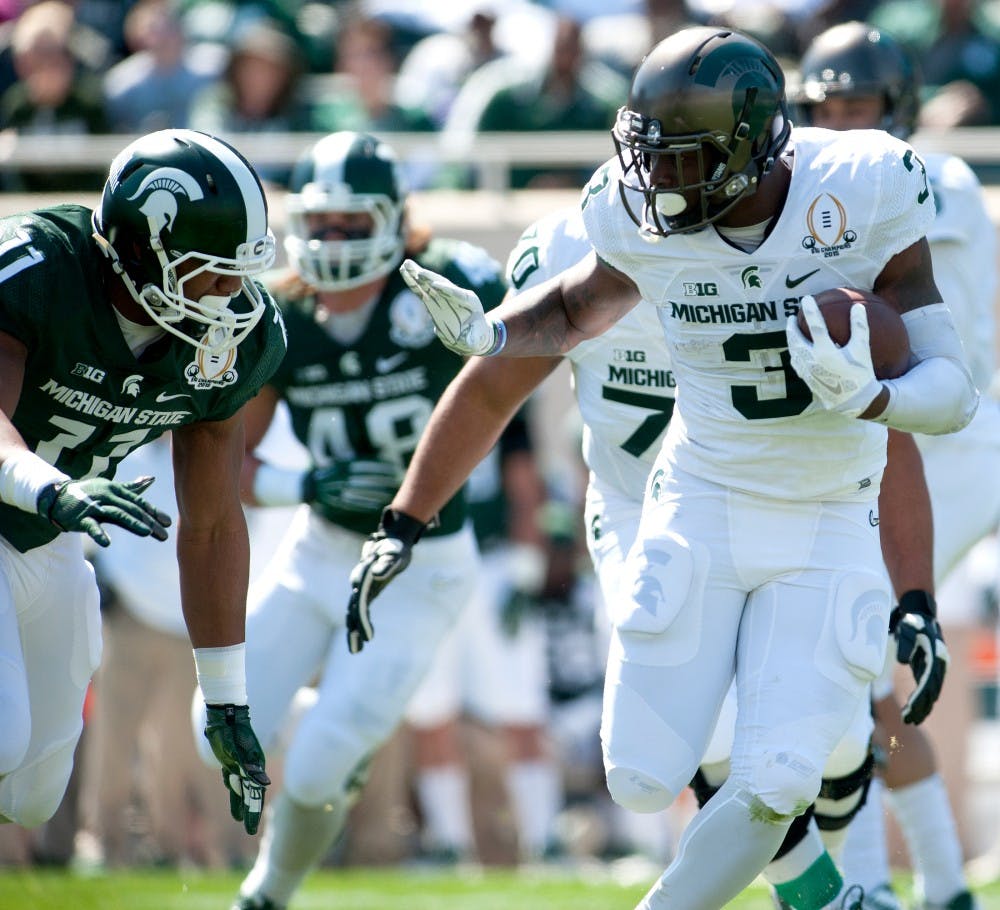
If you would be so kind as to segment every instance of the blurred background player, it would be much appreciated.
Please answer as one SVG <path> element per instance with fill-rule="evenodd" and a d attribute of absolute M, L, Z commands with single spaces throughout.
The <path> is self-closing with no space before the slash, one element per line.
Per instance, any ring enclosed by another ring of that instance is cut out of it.
<path fill-rule="evenodd" d="M 412 737 L 416 791 L 424 825 L 424 855 L 446 862 L 472 858 L 475 852 L 469 796 L 469 776 L 460 739 L 459 720 L 462 714 L 495 732 L 517 846 L 514 859 L 539 860 L 552 845 L 553 825 L 561 804 L 560 783 L 550 752 L 545 728 L 548 714 L 545 628 L 534 598 L 542 588 L 545 572 L 545 549 L 538 521 L 546 490 L 535 463 L 527 415 L 519 412 L 505 429 L 498 443 L 470 476 L 466 494 L 482 559 L 475 595 L 459 623 L 447 639 L 406 711 Z M 494 836 L 502 836 L 495 817 L 489 826 Z"/>
<path fill-rule="evenodd" d="M 499 266 L 482 249 L 409 228 L 395 153 L 372 135 L 341 131 L 327 136 L 306 151 L 294 169 L 286 202 L 290 270 L 270 283 L 285 317 L 290 351 L 278 372 L 249 405 L 243 480 L 246 500 L 261 507 L 303 503 L 273 560 L 254 589 L 247 625 L 247 679 L 255 701 L 255 720 L 266 743 L 273 744 L 297 689 L 317 678 L 318 700 L 298 724 L 285 757 L 284 782 L 253 868 L 242 884 L 235 906 L 245 910 L 284 907 L 308 872 L 323 859 L 343 827 L 348 809 L 364 783 L 366 762 L 397 726 L 408 701 L 471 596 L 477 576 L 478 555 L 461 494 L 443 507 L 404 589 L 386 601 L 380 619 L 385 633 L 376 645 L 351 656 L 345 631 L 343 593 L 362 544 L 395 490 L 437 398 L 463 362 L 438 345 L 431 322 L 396 270 L 405 254 L 433 264 L 495 304 L 505 292 Z M 288 469 L 261 462 L 255 451 L 282 399 L 289 408 L 293 430 L 313 458 L 309 469 Z"/>
<path fill-rule="evenodd" d="M 906 139 L 914 130 L 918 114 L 920 82 L 916 62 L 894 38 L 862 22 L 838 24 L 815 38 L 802 57 L 799 87 L 795 96 L 804 123 L 838 130 L 879 128 Z M 932 741 L 919 727 L 902 723 L 892 687 L 894 661 L 889 658 L 882 676 L 873 687 L 874 709 L 887 741 L 893 741 L 882 776 L 888 788 L 887 799 L 903 831 L 913 865 L 918 896 L 925 907 L 964 910 L 974 903 L 962 873 L 962 851 L 944 778 L 938 773 Z M 995 231 L 986 209 L 980 184 L 966 164 L 952 155 L 930 154 L 923 157 L 938 213 L 928 234 L 936 283 L 953 314 L 975 382 L 986 389 L 996 366 L 993 344 L 993 304 L 997 288 Z M 995 400 L 983 395 L 976 415 L 967 427 L 954 435 L 916 437 L 931 498 L 934 525 L 933 580 L 938 585 L 975 543 L 995 530 L 1000 516 L 1000 410 Z M 970 617 L 943 599 L 940 613 L 952 659 L 942 699 L 928 722 L 932 738 L 946 760 L 952 801 L 962 799 L 966 788 L 965 763 L 972 712 Z M 882 891 L 888 907 L 896 904 L 888 889 L 889 871 L 881 809 L 881 783 L 876 779 L 867 806 L 852 823 L 843 860 L 846 875 L 864 885 L 869 900 Z M 890 429 L 890 471 L 894 448 L 907 443 Z"/>

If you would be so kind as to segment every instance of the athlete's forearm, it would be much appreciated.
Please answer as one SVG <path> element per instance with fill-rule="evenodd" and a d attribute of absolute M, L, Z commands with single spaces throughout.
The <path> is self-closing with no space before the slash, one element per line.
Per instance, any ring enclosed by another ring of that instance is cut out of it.
<path fill-rule="evenodd" d="M 890 430 L 887 467 L 883 479 L 879 499 L 879 527 L 884 561 L 896 594 L 912 590 L 934 591 L 933 566 L 933 528 L 930 498 L 919 451 L 911 435 Z"/>

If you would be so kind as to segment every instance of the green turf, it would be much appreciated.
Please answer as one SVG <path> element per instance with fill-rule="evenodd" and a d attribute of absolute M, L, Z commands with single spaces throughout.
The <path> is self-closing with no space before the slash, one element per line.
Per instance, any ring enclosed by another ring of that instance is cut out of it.
<path fill-rule="evenodd" d="M 420 873 L 394 870 L 324 871 L 311 875 L 292 903 L 290 910 L 632 910 L 651 880 L 618 882 L 614 873 L 605 869 L 570 874 L 494 872 L 458 875 Z M 0 910 L 228 910 L 239 883 L 239 875 L 196 872 L 132 872 L 86 877 L 61 872 L 0 869 Z M 755 885 L 729 906 L 738 910 L 773 910 L 766 890 Z M 1000 883 L 979 892 L 981 910 L 1000 910 Z M 901 879 L 898 883 L 902 891 L 907 883 Z"/>

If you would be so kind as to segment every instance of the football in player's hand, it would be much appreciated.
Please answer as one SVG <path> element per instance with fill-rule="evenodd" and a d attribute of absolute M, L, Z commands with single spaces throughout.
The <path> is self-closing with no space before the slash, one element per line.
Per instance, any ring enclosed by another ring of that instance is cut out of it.
<path fill-rule="evenodd" d="M 875 374 L 880 379 L 891 379 L 902 375 L 908 368 L 911 355 L 907 331 L 899 313 L 883 299 L 872 292 L 853 288 L 832 288 L 813 295 L 827 326 L 831 339 L 840 346 L 846 344 L 850 336 L 850 308 L 857 301 L 865 305 L 869 322 L 870 346 Z M 797 325 L 807 338 L 812 338 L 801 309 L 797 318 Z"/>

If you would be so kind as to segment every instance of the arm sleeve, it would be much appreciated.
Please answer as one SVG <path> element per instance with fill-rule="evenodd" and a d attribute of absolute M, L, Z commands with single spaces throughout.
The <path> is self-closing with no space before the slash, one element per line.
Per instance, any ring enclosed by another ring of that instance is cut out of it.
<path fill-rule="evenodd" d="M 874 420 L 887 426 L 908 432 L 940 435 L 958 431 L 968 424 L 978 408 L 979 395 L 966 363 L 963 347 L 948 307 L 942 303 L 919 308 L 903 314 L 916 364 L 899 379 L 883 381 L 883 385 L 889 390 L 890 400 L 884 411 Z"/>

